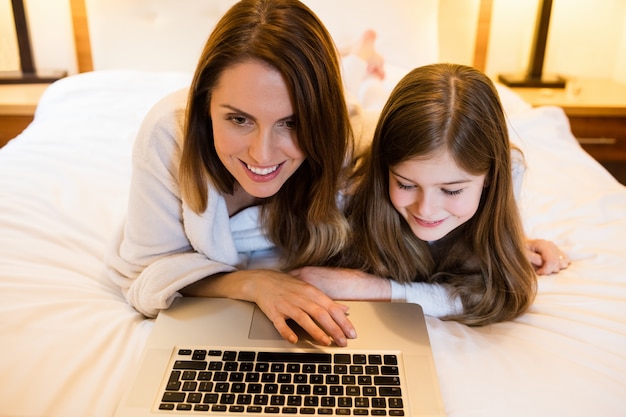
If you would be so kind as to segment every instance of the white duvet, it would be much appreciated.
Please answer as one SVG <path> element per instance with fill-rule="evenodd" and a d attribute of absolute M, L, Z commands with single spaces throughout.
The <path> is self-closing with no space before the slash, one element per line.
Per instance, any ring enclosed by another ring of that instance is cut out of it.
<path fill-rule="evenodd" d="M 70 77 L 51 85 L 42 99 L 32 126 L 0 150 L 0 372 L 0 416 L 57 417 L 111 416 L 153 324 L 128 306 L 117 287 L 105 277 L 102 259 L 107 242 L 123 216 L 128 189 L 131 149 L 134 135 L 145 112 L 160 97 L 189 83 L 188 74 L 106 71 Z M 521 146 L 529 163 L 522 195 L 522 209 L 528 236 L 554 240 L 574 260 L 571 266 L 560 274 L 539 279 L 539 294 L 529 313 L 513 321 L 476 329 L 427 317 L 443 399 L 449 416 L 532 416 L 626 416 L 626 189 L 580 148 L 570 132 L 565 114 L 558 108 L 530 108 L 508 90 L 501 89 L 514 141 Z"/>

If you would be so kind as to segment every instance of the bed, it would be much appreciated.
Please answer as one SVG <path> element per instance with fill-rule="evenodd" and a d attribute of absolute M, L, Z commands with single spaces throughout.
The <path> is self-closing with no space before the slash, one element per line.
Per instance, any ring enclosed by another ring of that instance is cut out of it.
<path fill-rule="evenodd" d="M 154 323 L 132 309 L 104 272 L 103 255 L 112 234 L 124 216 L 129 185 L 130 155 L 135 134 L 144 114 L 159 97 L 189 84 L 195 57 L 214 21 L 232 1 L 187 1 L 183 9 L 176 0 L 147 1 L 87 0 L 94 71 L 73 75 L 51 85 L 43 95 L 32 125 L 0 150 L 0 339 L 3 345 L 0 360 L 0 415 L 15 417 L 111 417 Z M 538 296 L 529 312 L 516 320 L 478 328 L 426 318 L 446 411 L 450 417 L 555 416 L 625 416 L 626 408 L 626 189 L 576 143 L 563 110 L 555 107 L 532 108 L 507 88 L 499 85 L 514 142 L 525 152 L 528 166 L 520 203 L 528 236 L 554 240 L 574 262 L 560 274 L 540 278 Z M 370 26 L 379 32 L 379 47 L 394 70 L 437 61 L 437 0 L 375 2 L 381 13 L 373 13 L 358 0 L 312 0 L 308 2 L 327 22 L 336 39 L 351 37 Z M 167 36 L 153 52 L 146 46 L 144 57 L 123 55 L 118 32 L 142 34 L 126 38 L 132 52 L 146 42 L 154 46 L 156 34 L 179 27 L 187 18 L 204 29 L 177 33 L 190 39 L 185 53 Z M 414 38 L 416 46 L 397 44 L 396 35 Z M 391 29 L 379 18 L 384 13 L 394 21 Z M 107 26 L 119 29 L 108 39 L 105 35 Z M 172 55 L 172 59 L 161 59 L 167 49 Z"/>

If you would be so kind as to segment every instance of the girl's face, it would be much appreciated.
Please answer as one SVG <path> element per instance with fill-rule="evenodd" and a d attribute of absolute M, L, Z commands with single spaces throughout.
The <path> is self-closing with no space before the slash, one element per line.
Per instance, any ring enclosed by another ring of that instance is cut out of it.
<path fill-rule="evenodd" d="M 296 142 L 293 110 L 288 90 L 281 74 L 276 70 L 262 63 L 251 60 L 232 66 L 224 71 L 212 92 L 210 111 L 213 126 L 214 142 L 218 157 L 242 188 L 250 195 L 259 198 L 269 197 L 277 193 L 282 186 L 306 159 Z"/>
<path fill-rule="evenodd" d="M 487 175 L 473 175 L 461 169 L 447 152 L 438 153 L 431 157 L 422 159 L 409 159 L 390 168 L 389 173 L 389 192 L 391 203 L 400 214 L 405 218 L 414 234 L 420 239 L 426 241 L 434 241 L 442 238 L 450 232 L 470 219 L 477 211 Z"/>

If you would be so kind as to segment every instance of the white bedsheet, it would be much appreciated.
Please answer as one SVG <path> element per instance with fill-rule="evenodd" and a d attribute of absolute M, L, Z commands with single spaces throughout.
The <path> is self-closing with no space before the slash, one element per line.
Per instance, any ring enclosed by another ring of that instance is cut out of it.
<path fill-rule="evenodd" d="M 189 83 L 188 74 L 104 71 L 74 76 L 57 82 L 44 94 L 34 122 L 24 133 L 0 150 L 0 339 L 3 343 L 0 361 L 0 416 L 59 417 L 111 416 L 153 324 L 125 303 L 120 291 L 105 277 L 102 259 L 108 238 L 122 218 L 127 197 L 131 147 L 135 131 L 149 106 L 163 95 Z M 522 198 L 522 209 L 529 236 L 554 240 L 574 261 L 570 268 L 557 275 L 540 278 L 538 296 L 529 313 L 516 320 L 477 329 L 427 318 L 445 405 L 449 416 L 549 416 L 626 416 L 626 244 L 626 190 L 578 146 L 571 134 L 565 114 L 558 108 L 530 109 L 512 95 L 505 100 L 515 138 L 525 153 L 529 165 Z"/>

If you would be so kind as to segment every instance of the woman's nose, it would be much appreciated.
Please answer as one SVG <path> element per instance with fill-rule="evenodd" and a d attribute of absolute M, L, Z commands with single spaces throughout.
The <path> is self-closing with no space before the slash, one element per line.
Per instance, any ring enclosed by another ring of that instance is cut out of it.
<path fill-rule="evenodd" d="M 270 129 L 258 129 L 255 133 L 253 137 L 249 146 L 248 153 L 254 161 L 260 164 L 263 164 L 271 161 L 271 152 L 272 134 Z"/>

